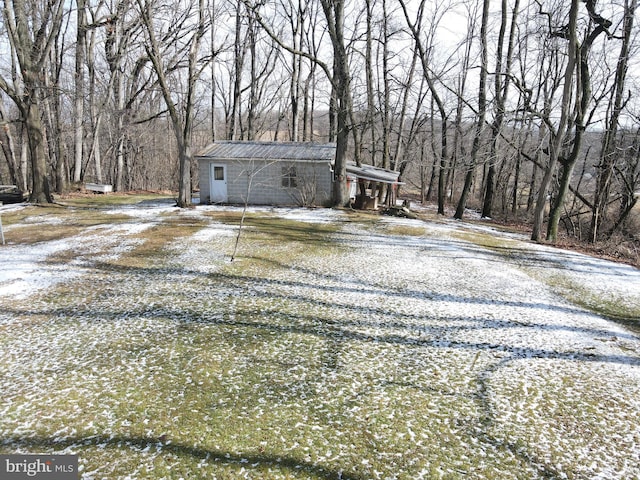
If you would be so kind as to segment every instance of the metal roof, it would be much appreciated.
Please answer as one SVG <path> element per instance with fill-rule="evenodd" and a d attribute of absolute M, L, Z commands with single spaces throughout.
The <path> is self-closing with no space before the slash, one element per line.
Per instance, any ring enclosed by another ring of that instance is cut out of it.
<path fill-rule="evenodd" d="M 307 161 L 326 161 L 331 162 L 335 159 L 336 143 L 330 143 L 323 144 L 307 142 L 232 141 L 216 141 L 199 152 L 195 156 L 201 159 L 235 159 L 258 160 L 284 160 Z"/>
<path fill-rule="evenodd" d="M 360 179 L 378 182 L 395 184 L 400 183 L 398 180 L 401 172 L 394 171 L 372 166 L 373 165 L 363 165 L 359 167 L 354 163 L 348 163 L 346 169 L 348 174 L 351 174 Z"/>

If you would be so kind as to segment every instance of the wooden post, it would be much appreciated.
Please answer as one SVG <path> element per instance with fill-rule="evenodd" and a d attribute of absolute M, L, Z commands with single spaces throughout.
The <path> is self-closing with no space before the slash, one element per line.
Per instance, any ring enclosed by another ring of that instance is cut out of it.
<path fill-rule="evenodd" d="M 3 245 L 5 245 L 5 240 L 2 225 L 1 214 L 1 210 L 0 213 L 0 235 L 2 242 Z M 3 204 L 2 201 L 1 203 L 0 201 L 0 208 Z"/>

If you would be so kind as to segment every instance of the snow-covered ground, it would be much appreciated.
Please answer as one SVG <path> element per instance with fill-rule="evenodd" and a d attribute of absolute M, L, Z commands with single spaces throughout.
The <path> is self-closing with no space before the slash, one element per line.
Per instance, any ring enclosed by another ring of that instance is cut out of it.
<path fill-rule="evenodd" d="M 376 225 L 359 223 L 343 212 L 324 209 L 251 209 L 251 213 L 303 222 L 340 225 L 325 248 L 296 254 L 289 245 L 275 243 L 267 249 L 243 237 L 237 262 L 228 264 L 237 229 L 214 220 L 221 207 L 200 206 L 185 212 L 163 204 L 114 209 L 112 213 L 131 215 L 131 222 L 89 228 L 72 238 L 33 245 L 8 244 L 0 249 L 0 447 L 7 451 L 50 450 L 58 442 L 65 451 L 80 453 L 85 478 L 103 478 L 115 471 L 120 478 L 152 478 L 163 448 L 131 445 L 140 470 L 126 477 L 113 459 L 113 467 L 97 466 L 82 450 L 93 438 L 103 446 L 138 424 L 108 392 L 125 379 L 142 387 L 155 378 L 158 358 L 187 356 L 191 371 L 176 371 L 174 381 L 191 385 L 196 377 L 215 377 L 216 411 L 229 411 L 229 429 L 256 422 L 271 411 L 277 419 L 260 449 L 272 451 L 268 475 L 237 446 L 226 458 L 247 478 L 321 477 L 368 478 L 640 478 L 640 339 L 636 333 L 569 302 L 548 279 L 563 279 L 587 295 L 622 302 L 637 313 L 640 309 L 640 271 L 634 268 L 528 242 L 525 237 L 453 221 L 430 222 L 382 217 Z M 174 217 L 200 218 L 202 229 L 170 245 L 166 262 L 129 272 L 107 267 L 113 260 L 128 254 L 143 242 L 139 234 Z M 59 397 L 73 391 L 80 396 L 78 417 L 93 411 L 91 425 L 58 426 L 68 411 L 55 412 Z M 206 330 L 214 342 L 183 349 L 189 334 L 179 324 Z M 469 240 L 469 231 L 504 239 L 503 250 L 481 247 Z M 180 398 L 178 385 L 158 395 L 182 418 Z M 71 377 L 75 381 L 51 395 L 51 372 Z M 47 291 L 54 287 L 68 289 L 65 300 L 48 300 Z M 144 345 L 133 360 L 121 352 L 125 343 Z M 149 438 L 164 433 L 150 418 L 143 424 Z M 103 367 L 99 359 L 113 354 L 113 369 Z M 214 371 L 207 366 L 231 361 L 226 370 Z M 252 369 L 267 365 L 270 374 L 252 375 Z M 392 234 L 410 226 L 411 235 Z M 260 340 L 256 331 L 265 332 L 271 340 Z M 51 262 L 62 254 L 71 262 Z M 128 395 L 132 404 L 138 396 L 133 389 Z M 225 406 L 244 399 L 246 406 Z M 48 445 L 32 439 L 50 437 Z M 168 344 L 149 340 L 173 338 Z M 48 421 L 59 427 L 48 432 Z M 4 228 L 9 242 L 12 228 Z M 33 381 L 48 375 L 48 382 Z"/>

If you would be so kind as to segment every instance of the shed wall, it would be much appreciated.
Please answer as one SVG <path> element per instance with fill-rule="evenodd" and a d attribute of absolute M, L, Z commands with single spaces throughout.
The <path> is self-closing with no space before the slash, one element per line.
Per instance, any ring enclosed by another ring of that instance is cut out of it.
<path fill-rule="evenodd" d="M 225 165 L 227 169 L 227 189 L 228 203 L 244 203 L 249 190 L 249 204 L 262 205 L 326 205 L 330 203 L 332 192 L 332 174 L 329 163 L 325 162 L 221 159 L 200 158 L 199 165 L 200 197 L 202 203 L 210 203 L 210 164 Z M 295 170 L 295 187 L 283 186 L 283 172 Z M 248 190 L 248 182 L 251 177 L 251 188 Z"/>

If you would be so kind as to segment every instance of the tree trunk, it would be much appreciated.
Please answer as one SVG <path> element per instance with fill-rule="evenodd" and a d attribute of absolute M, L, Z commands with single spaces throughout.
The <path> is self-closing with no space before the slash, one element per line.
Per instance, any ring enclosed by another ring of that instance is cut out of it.
<path fill-rule="evenodd" d="M 6 121 L 6 116 L 2 102 L 0 102 L 0 144 L 7 163 L 8 172 L 9 172 L 10 183 L 19 187 L 23 190 L 25 190 L 23 176 L 20 163 L 16 157 L 16 151 L 11 129 Z"/>
<path fill-rule="evenodd" d="M 538 193 L 534 215 L 531 240 L 536 241 L 541 241 L 544 218 L 549 187 L 559 159 L 561 147 L 566 136 L 570 113 L 573 94 L 573 79 L 576 68 L 577 58 L 577 34 L 576 30 L 578 9 L 580 0 L 572 0 L 567 28 L 568 33 L 567 62 L 564 74 L 564 80 L 559 121 L 556 130 L 552 133 L 549 148 L 549 162 L 544 174 Z"/>
<path fill-rule="evenodd" d="M 345 0 L 320 0 L 326 18 L 334 54 L 333 88 L 336 94 L 336 105 L 337 109 L 336 120 L 336 155 L 334 165 L 334 173 L 333 196 L 332 202 L 334 206 L 345 206 L 349 200 L 349 194 L 347 189 L 346 174 L 347 152 L 350 125 L 349 120 L 351 105 L 350 79 L 349 66 L 344 37 L 344 12 Z"/>
<path fill-rule="evenodd" d="M 600 156 L 600 163 L 595 188 L 589 240 L 593 243 L 597 240 L 600 228 L 606 217 L 606 207 L 609 196 L 610 184 L 618 157 L 617 148 L 617 136 L 619 124 L 619 120 L 624 104 L 625 86 L 629 60 L 632 35 L 637 0 L 626 0 L 625 5 L 625 12 L 622 43 L 617 64 L 614 83 L 614 93 L 612 101 L 611 112 L 603 138 Z"/>
<path fill-rule="evenodd" d="M 51 203 L 52 199 L 48 178 L 46 151 L 44 140 L 44 128 L 42 123 L 39 97 L 50 51 L 60 31 L 63 15 L 64 3 L 60 0 L 51 0 L 43 5 L 37 16 L 24 0 L 14 0 L 10 2 L 4 2 L 3 15 L 4 24 L 9 35 L 9 43 L 12 49 L 11 58 L 17 58 L 23 84 L 22 89 L 10 85 L 0 73 L 0 89 L 10 96 L 22 114 L 30 151 L 32 186 L 30 201 L 34 203 Z"/>
<path fill-rule="evenodd" d="M 483 8 L 481 30 L 480 36 L 481 42 L 481 61 L 478 94 L 478 115 L 471 153 L 471 164 L 466 172 L 464 186 L 457 207 L 454 218 L 462 220 L 475 173 L 475 169 L 480 145 L 485 128 L 486 104 L 486 88 L 488 59 L 487 36 L 487 30 L 489 14 L 490 0 L 483 0 Z"/>
<path fill-rule="evenodd" d="M 240 101 L 241 103 L 242 81 L 242 73 L 246 48 L 245 43 L 242 39 L 242 23 L 243 15 L 241 11 L 242 5 L 242 1 L 238 0 L 236 4 L 235 20 L 234 63 L 233 95 L 231 112 L 229 120 L 227 138 L 233 140 L 241 138 L 238 133 L 238 118 L 241 114 Z"/>
<path fill-rule="evenodd" d="M 32 186 L 29 201 L 33 203 L 52 203 L 52 199 L 48 177 L 46 157 L 42 122 L 40 109 L 37 103 L 33 102 L 27 108 L 25 112 L 25 124 L 29 145 L 32 173 Z"/>
<path fill-rule="evenodd" d="M 467 85 L 468 74 L 470 70 L 471 52 L 474 43 L 476 26 L 475 15 L 469 15 L 469 19 L 467 23 L 467 34 L 464 43 L 464 54 L 462 68 L 457 80 L 457 103 L 455 119 L 453 142 L 453 156 L 451 168 L 448 177 L 447 185 L 452 195 L 454 190 L 454 177 L 453 173 L 457 165 L 462 143 L 464 139 L 463 125 L 464 121 L 463 115 L 466 104 L 465 96 Z M 470 192 L 473 178 L 473 172 L 466 172 L 470 174 L 465 174 L 465 182 L 458 202 L 466 205 L 468 193 Z"/>
<path fill-rule="evenodd" d="M 498 161 L 498 142 L 505 116 L 505 106 L 510 84 L 512 59 L 514 46 L 515 34 L 517 30 L 516 23 L 519 6 L 519 0 L 515 1 L 511 17 L 511 23 L 504 72 L 502 70 L 503 61 L 502 60 L 504 39 L 506 34 L 508 5 L 506 0 L 502 0 L 501 13 L 501 24 L 498 39 L 498 48 L 496 56 L 496 73 L 494 78 L 496 111 L 491 127 L 492 138 L 489 159 L 489 167 L 485 187 L 482 217 L 488 218 L 492 216 L 493 202 L 495 191 L 495 172 Z"/>
<path fill-rule="evenodd" d="M 85 0 L 76 0 L 77 6 L 77 33 L 75 63 L 75 85 L 74 108 L 74 159 L 73 182 L 78 183 L 82 181 L 83 173 L 82 169 L 83 165 L 84 119 L 84 105 L 85 87 L 84 70 L 86 38 L 86 21 Z"/>
<path fill-rule="evenodd" d="M 91 122 L 91 138 L 89 152 L 87 161 L 93 160 L 94 164 L 94 175 L 96 183 L 103 183 L 100 137 L 101 132 L 102 118 L 106 101 L 102 104 L 101 108 L 97 105 L 96 86 L 95 51 L 95 30 L 93 30 L 87 43 L 86 59 L 87 63 L 89 87 L 88 103 Z"/>
<path fill-rule="evenodd" d="M 125 105 L 124 98 L 124 87 L 122 84 L 122 74 L 119 72 L 115 72 L 116 77 L 114 86 L 114 90 L 117 120 L 116 123 L 116 129 L 118 133 L 116 148 L 116 170 L 114 191 L 119 192 L 125 190 L 124 180 L 125 166 L 125 137 L 126 135 L 124 123 L 124 109 Z"/>
<path fill-rule="evenodd" d="M 153 5 L 143 0 L 138 0 L 143 21 L 146 31 L 148 43 L 145 47 L 158 80 L 158 84 L 168 111 L 170 122 L 177 144 L 179 163 L 179 178 L 178 207 L 185 208 L 191 206 L 192 202 L 191 196 L 192 192 L 191 173 L 193 124 L 195 115 L 195 105 L 196 83 L 202 70 L 198 60 L 198 56 L 201 39 L 206 34 L 204 0 L 199 0 L 196 13 L 197 21 L 188 32 L 181 32 L 180 41 L 186 41 L 189 47 L 186 60 L 187 69 L 186 80 L 186 94 L 180 105 L 175 102 L 172 89 L 167 77 L 167 73 L 176 70 L 176 65 L 164 66 L 163 61 L 164 57 L 162 47 L 174 48 L 174 44 L 164 45 L 156 38 L 153 19 L 151 15 Z M 183 63 L 178 60 L 178 64 Z"/>
<path fill-rule="evenodd" d="M 591 82 L 589 64 L 589 54 L 594 41 L 600 34 L 604 33 L 611 23 L 595 13 L 594 8 L 595 0 L 587 0 L 587 7 L 590 11 L 591 17 L 597 26 L 589 32 L 581 46 L 577 40 L 577 32 L 569 32 L 569 48 L 575 50 L 578 63 L 578 85 L 575 103 L 575 112 L 573 116 L 573 124 L 575 130 L 571 144 L 571 150 L 568 156 L 560 159 L 562 168 L 559 191 L 551 210 L 547 233 L 547 240 L 553 242 L 557 241 L 558 226 L 568 191 L 573 170 L 581 149 L 586 127 L 585 122 L 589 105 L 591 101 Z"/>
<path fill-rule="evenodd" d="M 514 179 L 514 183 L 512 188 L 511 203 L 511 213 L 515 215 L 517 213 L 518 207 L 519 184 L 520 182 L 521 158 L 521 153 L 518 151 L 516 155 L 515 164 Z"/>
<path fill-rule="evenodd" d="M 424 76 L 433 100 L 437 106 L 438 111 L 441 123 L 440 142 L 440 166 L 438 180 L 438 214 L 445 215 L 445 178 L 449 153 L 448 152 L 448 115 L 446 110 L 444 101 L 438 92 L 430 67 L 430 55 L 431 49 L 422 44 L 420 29 L 424 11 L 425 0 L 422 0 L 418 9 L 417 20 L 411 21 L 415 17 L 408 12 L 406 1 L 402 0 L 400 2 L 406 22 L 409 27 L 412 34 L 415 45 L 419 54 Z"/>

